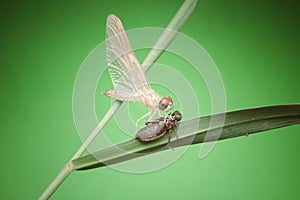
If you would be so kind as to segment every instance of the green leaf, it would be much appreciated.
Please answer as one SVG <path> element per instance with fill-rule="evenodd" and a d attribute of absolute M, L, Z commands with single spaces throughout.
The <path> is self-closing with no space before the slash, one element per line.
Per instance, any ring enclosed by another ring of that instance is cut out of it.
<path fill-rule="evenodd" d="M 179 126 L 178 134 L 181 138 L 177 139 L 173 138 L 170 144 L 172 148 L 193 144 L 201 143 L 216 139 L 213 137 L 215 129 L 221 131 L 220 137 L 217 139 L 221 140 L 250 134 L 300 123 L 300 104 L 296 104 L 292 105 L 280 105 L 263 107 L 248 109 L 216 114 L 193 119 L 181 122 Z M 168 149 L 167 144 L 168 137 L 167 134 L 165 136 L 152 142 L 142 142 L 136 139 L 129 140 L 82 157 L 72 160 L 73 169 L 79 170 L 83 170 L 100 167 L 117 163 Z M 225 123 L 223 124 L 215 125 L 211 127 L 210 122 L 213 117 L 215 123 L 216 122 L 224 120 L 226 114 Z M 193 130 L 193 126 L 197 130 Z"/>

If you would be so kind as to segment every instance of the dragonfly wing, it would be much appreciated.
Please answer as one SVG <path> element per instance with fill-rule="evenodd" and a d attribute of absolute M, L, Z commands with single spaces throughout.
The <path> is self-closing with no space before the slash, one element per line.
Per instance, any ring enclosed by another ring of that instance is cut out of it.
<path fill-rule="evenodd" d="M 151 89 L 146 78 L 145 74 L 142 70 L 140 64 L 137 59 L 133 51 L 123 26 L 120 20 L 117 16 L 113 15 L 109 15 L 107 18 L 107 22 L 106 26 L 107 32 L 107 41 L 106 46 L 107 60 L 109 72 L 116 92 L 117 93 L 124 98 L 127 98 L 128 101 L 132 101 L 133 98 L 137 98 L 139 92 L 141 88 L 146 91 Z"/>

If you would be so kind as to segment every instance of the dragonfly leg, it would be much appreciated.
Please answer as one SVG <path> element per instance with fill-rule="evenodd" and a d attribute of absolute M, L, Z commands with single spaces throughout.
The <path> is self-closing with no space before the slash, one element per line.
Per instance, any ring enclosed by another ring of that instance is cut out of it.
<path fill-rule="evenodd" d="M 159 115 L 161 117 L 165 116 L 163 115 L 161 110 L 157 109 L 157 111 L 156 111 Z"/>
<path fill-rule="evenodd" d="M 152 119 L 155 115 L 159 113 L 159 111 L 157 110 L 151 110 L 150 115 L 148 121 L 152 120 Z"/>
<path fill-rule="evenodd" d="M 149 112 L 141 117 L 137 120 L 135 125 L 137 130 L 139 129 L 138 123 L 144 119 L 151 115 L 152 111 L 150 112 Z M 149 120 L 148 119 L 148 121 L 149 121 Z"/>

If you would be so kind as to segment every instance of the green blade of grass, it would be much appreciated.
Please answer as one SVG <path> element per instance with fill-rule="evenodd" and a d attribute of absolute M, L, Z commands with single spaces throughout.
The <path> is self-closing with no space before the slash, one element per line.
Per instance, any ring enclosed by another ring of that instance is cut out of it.
<path fill-rule="evenodd" d="M 236 137 L 250 134 L 300 123 L 300 104 L 293 104 L 291 105 L 281 105 L 261 107 L 234 111 L 225 113 L 226 117 L 224 125 L 217 125 L 213 127 L 210 127 L 210 122 L 212 118 L 216 120 L 224 118 L 224 113 L 216 114 L 202 117 L 181 122 L 178 134 L 181 138 L 173 140 L 170 145 L 174 148 L 191 144 L 196 144 L 204 142 L 204 137 L 206 142 L 216 140 L 213 136 L 210 138 L 211 131 L 217 130 L 221 130 L 221 134 L 218 140 Z M 85 170 L 100 167 L 117 163 L 164 150 L 169 149 L 166 145 L 167 143 L 167 136 L 155 141 L 146 143 L 135 139 L 129 140 L 110 147 L 106 148 L 85 156 L 83 156 L 72 161 L 73 166 L 75 170 Z M 196 131 L 190 127 L 198 127 Z"/>

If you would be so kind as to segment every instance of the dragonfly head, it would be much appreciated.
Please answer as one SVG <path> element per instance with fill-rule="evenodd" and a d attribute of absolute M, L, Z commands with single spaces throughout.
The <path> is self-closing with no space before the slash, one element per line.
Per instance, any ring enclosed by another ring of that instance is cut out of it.
<path fill-rule="evenodd" d="M 159 109 L 164 111 L 165 112 L 169 112 L 167 111 L 171 110 L 173 102 L 171 97 L 167 96 L 165 97 L 163 97 L 160 101 L 158 105 L 158 107 Z"/>

